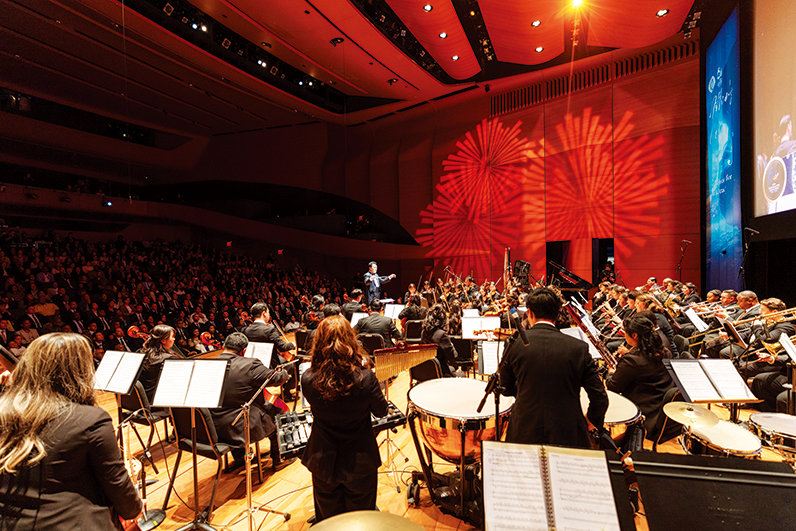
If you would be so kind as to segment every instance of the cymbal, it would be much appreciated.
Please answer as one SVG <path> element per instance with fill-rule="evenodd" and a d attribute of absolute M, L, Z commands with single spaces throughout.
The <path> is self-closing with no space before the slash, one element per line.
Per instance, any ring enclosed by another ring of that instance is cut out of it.
<path fill-rule="evenodd" d="M 713 426 L 719 423 L 719 418 L 714 413 L 703 406 L 685 402 L 671 402 L 664 405 L 664 413 L 673 420 L 689 427 L 700 427 Z"/>
<path fill-rule="evenodd" d="M 422 531 L 423 529 L 420 525 L 400 516 L 384 512 L 376 511 L 355 511 L 338 515 L 324 520 L 312 526 L 319 531 L 369 531 L 375 529 L 383 530 L 406 531 Z"/>

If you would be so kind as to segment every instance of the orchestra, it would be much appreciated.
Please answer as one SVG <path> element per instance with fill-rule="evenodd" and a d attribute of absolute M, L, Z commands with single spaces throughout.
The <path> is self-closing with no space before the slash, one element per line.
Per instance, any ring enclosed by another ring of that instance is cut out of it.
<path fill-rule="evenodd" d="M 333 302 L 320 293 L 300 293 L 301 304 L 285 315 L 301 315 L 301 329 L 309 333 L 301 359 L 309 367 L 301 378 L 302 387 L 283 385 L 298 379 L 279 367 L 297 355 L 295 344 L 285 336 L 267 303 L 255 302 L 248 312 L 222 312 L 223 319 L 235 323 L 222 346 L 214 331 L 215 310 L 206 315 L 198 305 L 171 325 L 145 316 L 146 306 L 128 302 L 133 326 L 104 331 L 124 351 L 140 351 L 145 354 L 139 379 L 151 403 L 165 359 L 208 357 L 232 362 L 221 409 L 211 411 L 219 441 L 231 445 L 234 464 L 226 470 L 229 474 L 244 466 L 242 425 L 231 425 L 243 401 L 267 378 L 283 398 L 265 391 L 250 424 L 252 440 L 268 439 L 273 472 L 292 464 L 292 459 L 282 459 L 275 417 L 291 413 L 288 403 L 306 397 L 314 422 L 301 461 L 311 472 L 316 522 L 342 512 L 376 507 L 376 472 L 381 462 L 372 438 L 370 414 L 385 415 L 385 395 L 373 378 L 375 358 L 357 334 L 375 334 L 383 338 L 382 347 L 401 352 L 408 321 L 421 321 L 420 343 L 435 350 L 411 363 L 434 357 L 441 378 L 467 378 L 453 340 L 462 337 L 465 316 L 500 319 L 496 330 L 478 330 L 474 334 L 507 343 L 498 372 L 503 394 L 514 397 L 505 441 L 585 447 L 615 444 L 625 451 L 641 450 L 644 440 L 662 442 L 678 434 L 670 429 L 664 434 L 664 403 L 677 387 L 664 360 L 709 358 L 730 359 L 760 401 L 750 406 L 760 410 L 785 412 L 790 404 L 788 386 L 791 365 L 786 351 L 777 346 L 781 335 L 796 336 L 796 312 L 774 297 L 760 301 L 754 291 L 712 290 L 703 302 L 694 283 L 650 277 L 645 284 L 632 289 L 603 280 L 589 298 L 586 289 L 568 291 L 551 275 L 550 284 L 508 276 L 504 289 L 488 279 L 478 285 L 472 277 L 446 270 L 446 276 L 410 283 L 403 297 L 386 299 L 393 275 L 377 279 L 375 263 L 370 264 L 370 279 Z M 31 361 L 37 354 L 36 346 L 56 339 L 56 334 L 36 334 L 28 313 L 14 335 L 10 320 L 4 319 L 3 330 L 18 342 L 17 334 L 30 345 L 20 358 Z M 627 421 L 625 431 L 616 437 L 607 410 L 618 395 L 638 409 L 638 420 Z M 272 343 L 274 349 L 269 368 L 256 359 L 242 357 L 250 341 Z M 21 456 L 3 470 L 3 482 L 14 481 L 20 467 L 37 466 L 38 458 Z M 0 397 L 1 401 L 23 382 L 22 364 L 5 372 L 2 380 L 14 381 Z M 128 518 L 136 504 L 127 499 L 115 510 Z M 14 502 L 1 496 L 0 514 L 7 514 Z M 0 436 L 0 464 L 10 462 L 6 448 Z M 86 343 L 101 361 L 103 343 Z M 386 303 L 401 306 L 391 317 L 384 315 Z M 188 297 L 173 302 L 174 308 L 191 307 Z M 365 311 L 368 315 L 351 326 L 352 315 Z M 463 356 L 471 362 L 481 353 L 475 349 Z M 555 411 L 553 424 L 541 411 Z M 92 320 L 91 335 L 102 334 Z M 582 388 L 588 401 L 577 398 Z"/>

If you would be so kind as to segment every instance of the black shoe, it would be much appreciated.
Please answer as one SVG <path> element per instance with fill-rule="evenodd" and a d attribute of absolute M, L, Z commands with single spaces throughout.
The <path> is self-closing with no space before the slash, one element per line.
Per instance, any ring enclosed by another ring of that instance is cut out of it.
<path fill-rule="evenodd" d="M 295 457 L 288 459 L 284 460 L 280 460 L 273 463 L 272 467 L 272 471 L 275 472 L 279 471 L 285 468 L 297 460 Z"/>
<path fill-rule="evenodd" d="M 223 471 L 226 473 L 231 473 L 235 472 L 239 470 L 245 466 L 245 459 L 236 459 Z"/>

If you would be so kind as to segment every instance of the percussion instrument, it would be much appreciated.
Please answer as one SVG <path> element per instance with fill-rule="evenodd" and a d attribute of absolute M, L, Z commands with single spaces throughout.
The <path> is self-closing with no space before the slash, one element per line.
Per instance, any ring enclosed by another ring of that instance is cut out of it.
<path fill-rule="evenodd" d="M 428 447 L 441 458 L 453 464 L 460 464 L 462 456 L 462 431 L 465 431 L 464 456 L 466 463 L 480 459 L 480 441 L 496 439 L 496 421 L 493 408 L 486 406 L 480 414 L 476 411 L 479 403 L 484 394 L 487 382 L 479 380 L 462 378 L 443 378 L 423 382 L 410 389 L 408 393 L 408 408 L 417 415 L 421 434 Z M 513 397 L 501 397 L 500 416 L 504 421 L 508 417 L 515 400 Z M 507 424 L 502 422 L 503 429 L 504 435 Z"/>
<path fill-rule="evenodd" d="M 411 368 L 419 364 L 436 357 L 437 345 L 433 344 L 411 345 L 404 343 L 400 343 L 399 346 L 392 348 L 378 349 L 373 352 L 375 360 L 375 373 L 378 381 L 383 382 L 398 375 L 402 372 Z"/>
<path fill-rule="evenodd" d="M 629 427 L 637 423 L 643 422 L 644 418 L 639 409 L 632 401 L 612 391 L 607 391 L 609 402 L 608 408 L 605 415 L 604 426 L 609 433 L 612 439 L 617 440 L 621 438 L 627 431 Z M 588 409 L 589 403 L 588 395 L 584 389 L 581 389 L 580 395 L 580 399 L 582 410 L 585 416 Z"/>
<path fill-rule="evenodd" d="M 318 523 L 313 526 L 319 531 L 368 531 L 376 529 L 399 531 L 422 531 L 423 527 L 403 517 L 394 514 L 373 510 L 375 511 L 356 511 L 340 514 L 324 520 Z"/>
<path fill-rule="evenodd" d="M 312 429 L 313 419 L 311 411 L 307 410 L 300 412 L 289 412 L 275 417 L 278 442 L 280 454 L 283 458 L 300 454 L 306 445 Z M 399 409 L 392 402 L 388 401 L 388 414 L 383 417 L 372 417 L 372 426 L 375 433 L 405 424 L 407 419 L 404 413 Z"/>
<path fill-rule="evenodd" d="M 689 429 L 686 429 L 679 439 L 682 447 L 688 454 L 697 455 L 706 455 L 726 457 L 738 457 L 750 459 L 760 458 L 762 450 L 760 438 L 738 425 L 728 421 L 721 420 L 713 426 L 693 426 Z"/>
<path fill-rule="evenodd" d="M 796 461 L 796 417 L 781 413 L 758 413 L 751 414 L 748 423 L 749 429 L 767 445 L 776 450 L 781 454 L 789 461 Z"/>
<path fill-rule="evenodd" d="M 719 422 L 719 418 L 714 413 L 703 406 L 685 402 L 671 402 L 664 405 L 663 409 L 665 414 L 674 421 L 684 425 L 692 427 L 697 426 L 714 426 Z"/>

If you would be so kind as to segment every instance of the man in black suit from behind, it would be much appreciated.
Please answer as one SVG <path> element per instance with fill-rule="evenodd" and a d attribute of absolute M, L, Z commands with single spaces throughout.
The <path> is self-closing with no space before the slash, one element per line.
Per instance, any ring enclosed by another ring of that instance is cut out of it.
<path fill-rule="evenodd" d="M 364 275 L 363 281 L 365 286 L 367 297 L 366 301 L 368 305 L 373 299 L 380 299 L 381 290 L 381 286 L 389 282 L 397 276 L 393 274 L 382 276 L 377 275 L 378 264 L 374 261 L 368 263 L 369 270 Z"/>
<path fill-rule="evenodd" d="M 381 335 L 384 341 L 384 348 L 390 348 L 393 346 L 392 337 L 400 341 L 403 337 L 392 319 L 380 314 L 383 304 L 377 299 L 373 299 L 369 305 L 370 311 L 369 315 L 359 320 L 354 329 L 357 334 L 364 333 Z"/>
<path fill-rule="evenodd" d="M 285 340 L 271 321 L 269 309 L 266 303 L 259 302 L 252 305 L 250 315 L 254 320 L 252 324 L 244 328 L 242 331 L 249 341 L 254 342 L 274 343 L 274 354 L 271 359 L 270 368 L 274 368 L 278 365 L 287 361 L 277 353 L 287 352 L 296 348 L 295 344 Z"/>
<path fill-rule="evenodd" d="M 358 312 L 362 312 L 362 298 L 363 294 L 362 290 L 356 288 L 351 291 L 351 299 L 342 306 L 342 313 L 346 319 L 350 322 L 352 317 L 353 313 Z"/>
<path fill-rule="evenodd" d="M 580 404 L 580 389 L 584 388 L 589 396 L 588 419 L 598 430 L 602 431 L 608 403 L 607 393 L 598 373 L 597 365 L 591 357 L 586 343 L 561 333 L 553 324 L 561 306 L 560 298 L 549 288 L 536 288 L 527 298 L 528 317 L 531 327 L 527 332 L 528 346 L 518 340 L 507 350 L 505 362 L 499 374 L 505 395 L 516 396 L 506 440 L 510 442 L 538 444 L 550 444 L 588 448 L 590 444 L 587 426 Z"/>
<path fill-rule="evenodd" d="M 248 401 L 264 382 L 270 378 L 269 386 L 278 386 L 289 379 L 289 373 L 281 370 L 274 371 L 265 367 L 259 359 L 242 357 L 249 342 L 245 335 L 239 332 L 235 332 L 226 337 L 222 353 L 217 358 L 231 361 L 223 392 L 223 402 L 220 409 L 210 409 L 219 440 L 233 446 L 232 454 L 235 460 L 230 470 L 235 470 L 244 465 L 245 440 L 244 419 L 240 418 L 237 423 L 231 424 L 241 411 L 244 403 Z M 261 392 L 251 406 L 249 423 L 251 435 L 250 441 L 255 442 L 270 437 L 270 452 L 273 470 L 278 471 L 290 462 L 281 463 L 275 426 L 273 417 L 282 411 L 265 400 L 264 396 Z"/>

